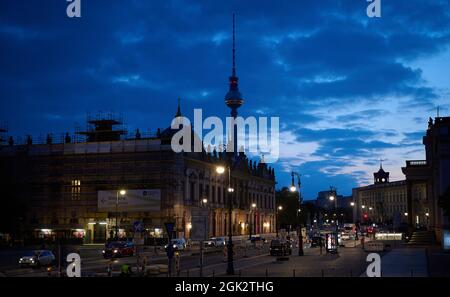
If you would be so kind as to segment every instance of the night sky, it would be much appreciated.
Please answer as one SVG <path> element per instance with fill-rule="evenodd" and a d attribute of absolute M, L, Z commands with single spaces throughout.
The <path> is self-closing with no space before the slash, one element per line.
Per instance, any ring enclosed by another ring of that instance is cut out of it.
<path fill-rule="evenodd" d="M 245 102 L 238 112 L 243 116 L 279 116 L 281 132 L 281 158 L 275 165 L 278 187 L 290 186 L 290 170 L 302 173 L 303 196 L 307 199 L 315 198 L 318 191 L 336 186 L 339 193 L 350 195 L 352 187 L 370 183 L 381 158 L 385 169 L 391 172 L 391 180 L 403 179 L 400 167 L 409 159 L 424 159 L 422 140 L 430 116 L 436 116 L 436 109 L 439 105 L 441 116 L 449 115 L 450 17 L 449 1 L 382 0 L 382 18 L 367 18 L 365 0 L 257 1 L 214 1 L 82 0 L 82 18 L 68 18 L 66 14 L 67 1 L 61 0 L 0 0 L 0 122 L 7 121 L 10 135 L 24 138 L 28 133 L 36 137 L 52 132 L 57 136 L 67 131 L 73 133 L 76 125 L 85 126 L 86 112 L 111 111 L 123 113 L 128 130 L 155 131 L 169 126 L 177 108 L 177 98 L 181 97 L 182 113 L 190 117 L 194 108 L 202 108 L 204 115 L 228 116 L 230 110 L 223 104 L 231 71 L 231 19 L 234 11 L 237 19 L 237 74 Z"/>

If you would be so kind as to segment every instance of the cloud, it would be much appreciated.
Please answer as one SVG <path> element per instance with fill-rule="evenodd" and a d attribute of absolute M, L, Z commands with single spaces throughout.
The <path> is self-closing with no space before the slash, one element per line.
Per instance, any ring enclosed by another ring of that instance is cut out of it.
<path fill-rule="evenodd" d="M 421 132 L 425 130 L 428 117 L 435 114 L 437 104 L 444 108 L 449 91 L 442 74 L 447 72 L 448 49 L 450 44 L 450 18 L 447 1 L 383 1 L 383 18 L 367 19 L 365 1 L 275 1 L 270 0 L 252 1 L 126 1 L 111 0 L 83 2 L 81 19 L 70 19 L 64 14 L 67 5 L 64 1 L 34 2 L 17 0 L 1 2 L 0 7 L 0 42 L 2 50 L 0 57 L 0 119 L 8 121 L 14 135 L 39 134 L 58 129 L 55 133 L 73 131 L 75 122 L 83 124 L 85 111 L 110 109 L 122 111 L 130 120 L 127 124 L 143 130 L 167 127 L 176 110 L 177 98 L 181 96 L 183 114 L 191 115 L 193 108 L 201 107 L 205 116 L 214 115 L 225 117 L 230 112 L 224 103 L 231 67 L 231 13 L 237 12 L 237 67 L 240 88 L 246 102 L 239 110 L 240 115 L 279 116 L 283 137 L 283 156 L 276 166 L 279 185 L 289 184 L 289 170 L 298 170 L 305 174 L 305 197 L 315 197 L 315 193 L 332 183 L 348 195 L 354 185 L 369 181 L 378 158 L 389 159 L 387 165 L 395 176 L 401 178 L 399 167 L 407 157 L 422 158 Z M 54 125 L 55 118 L 48 115 L 58 115 L 64 118 Z"/>

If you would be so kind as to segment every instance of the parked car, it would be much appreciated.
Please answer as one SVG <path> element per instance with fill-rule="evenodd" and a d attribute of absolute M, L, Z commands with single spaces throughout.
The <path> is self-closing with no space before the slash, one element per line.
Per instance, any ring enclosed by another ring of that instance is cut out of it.
<path fill-rule="evenodd" d="M 186 240 L 183 238 L 178 238 L 176 239 L 172 239 L 170 242 L 174 251 L 184 250 L 185 249 L 187 244 L 186 245 Z M 164 247 L 167 252 L 168 246 L 168 244 L 167 243 Z"/>
<path fill-rule="evenodd" d="M 273 256 L 287 256 L 292 254 L 292 252 L 291 243 L 287 242 L 282 242 L 279 240 L 272 240 L 270 244 L 270 255 Z"/>
<path fill-rule="evenodd" d="M 53 253 L 49 250 L 36 250 L 28 253 L 19 259 L 19 263 L 21 267 L 32 267 L 51 266 L 55 261 L 55 257 Z"/>
<path fill-rule="evenodd" d="M 252 244 L 253 242 L 257 242 L 259 241 L 264 242 L 266 241 L 264 237 L 262 237 L 259 235 L 252 235 L 250 241 L 251 239 Z"/>
<path fill-rule="evenodd" d="M 105 248 L 103 251 L 103 255 L 105 259 L 108 258 L 122 257 L 129 256 L 133 256 L 134 254 L 134 245 L 132 242 L 124 241 L 126 242 L 119 241 L 115 241 L 117 242 L 113 242 L 106 244 Z"/>
<path fill-rule="evenodd" d="M 204 241 L 205 248 L 206 247 L 222 247 L 226 245 L 226 241 L 225 237 L 213 237 L 206 241 Z"/>

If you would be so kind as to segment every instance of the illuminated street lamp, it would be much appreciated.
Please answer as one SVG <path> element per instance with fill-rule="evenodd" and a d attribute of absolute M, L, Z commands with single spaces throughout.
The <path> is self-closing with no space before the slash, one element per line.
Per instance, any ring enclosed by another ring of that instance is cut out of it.
<path fill-rule="evenodd" d="M 115 233 L 116 241 L 118 238 L 118 233 L 119 229 L 118 222 L 118 213 L 119 197 L 119 193 L 121 197 L 126 195 L 126 190 L 122 189 L 116 192 L 116 212 Z"/>
<path fill-rule="evenodd" d="M 283 208 L 280 204 L 277 208 L 276 215 L 276 236 L 278 239 L 278 235 L 279 221 L 279 214 L 283 209 Z"/>
<path fill-rule="evenodd" d="M 229 227 L 228 233 L 229 240 L 228 238 L 227 253 L 228 253 L 227 260 L 227 269 L 226 273 L 229 275 L 234 275 L 233 253 L 232 230 L 232 198 L 231 196 L 234 191 L 234 190 L 231 186 L 231 170 L 230 166 L 224 167 L 226 166 L 217 166 L 216 168 L 216 172 L 221 175 L 225 173 L 225 170 L 229 171 L 228 172 L 228 190 L 227 188 L 228 196 L 228 203 Z"/>
<path fill-rule="evenodd" d="M 219 174 L 223 174 L 225 171 L 225 167 L 223 166 L 217 166 L 216 168 L 216 172 Z"/>
<path fill-rule="evenodd" d="M 207 204 L 208 201 L 207 198 L 203 198 L 202 201 L 203 204 Z"/>
<path fill-rule="evenodd" d="M 353 208 L 355 205 L 355 203 L 354 202 L 350 202 L 350 204 Z"/>
<path fill-rule="evenodd" d="M 300 207 L 302 203 L 301 191 L 300 193 L 301 185 L 301 174 L 293 171 L 291 173 L 292 180 L 291 178 L 291 185 L 290 190 L 291 192 L 295 192 L 298 190 L 295 186 L 294 180 L 294 176 L 297 176 L 298 189 L 299 201 Z M 299 245 L 299 256 L 303 256 L 303 247 L 302 226 L 301 217 L 300 215 L 301 209 L 298 209 L 297 214 L 299 225 L 298 238 L 299 242 L 298 247 Z"/>
<path fill-rule="evenodd" d="M 337 248 L 339 244 L 338 240 L 339 228 L 338 218 L 336 215 L 336 214 L 338 207 L 337 190 L 335 187 L 331 186 L 330 185 L 330 189 L 331 195 L 330 194 L 329 199 L 330 201 L 334 201 L 334 209 L 335 213 L 334 216 L 336 216 L 336 220 L 334 221 L 335 225 L 335 239 L 336 249 L 336 253 L 338 252 L 338 248 Z"/>
<path fill-rule="evenodd" d="M 256 203 L 252 203 L 251 205 L 249 219 L 249 240 L 251 240 L 252 232 L 253 227 L 254 229 L 254 224 L 252 223 L 253 219 L 253 213 L 256 209 Z"/>

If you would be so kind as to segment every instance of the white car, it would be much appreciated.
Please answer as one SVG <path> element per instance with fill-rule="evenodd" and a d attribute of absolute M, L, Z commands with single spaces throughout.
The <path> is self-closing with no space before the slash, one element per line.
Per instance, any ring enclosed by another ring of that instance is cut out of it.
<path fill-rule="evenodd" d="M 226 238 L 224 237 L 213 237 L 206 241 L 204 241 L 205 248 L 206 247 L 222 247 L 226 245 Z"/>
<path fill-rule="evenodd" d="M 340 239 L 341 238 L 343 240 L 349 240 L 350 238 L 350 234 L 348 233 L 341 233 Z"/>
<path fill-rule="evenodd" d="M 53 253 L 49 250 L 35 250 L 25 255 L 19 259 L 19 263 L 21 267 L 31 267 L 50 266 L 54 263 L 55 259 L 55 257 Z"/>
<path fill-rule="evenodd" d="M 170 243 L 172 246 L 173 250 L 177 251 L 179 250 L 183 250 L 185 249 L 187 244 L 186 245 L 186 240 L 183 238 L 179 238 L 181 239 L 172 239 L 170 242 Z M 167 250 L 168 246 L 169 245 L 164 245 L 165 249 Z"/>

